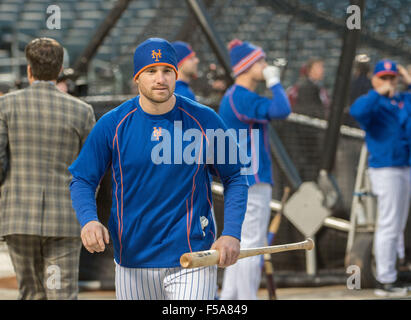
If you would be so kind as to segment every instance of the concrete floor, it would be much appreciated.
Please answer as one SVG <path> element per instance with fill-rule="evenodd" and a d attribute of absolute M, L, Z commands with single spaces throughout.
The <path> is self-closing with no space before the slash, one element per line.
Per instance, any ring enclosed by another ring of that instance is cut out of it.
<path fill-rule="evenodd" d="M 285 288 L 279 287 L 276 292 L 278 300 L 355 300 L 382 299 L 379 297 L 375 296 L 372 289 L 349 290 L 345 285 L 329 285 L 329 286 L 290 288 Z M 18 295 L 17 283 L 8 253 L 4 248 L 0 246 L 0 300 L 16 300 Z M 81 290 L 79 294 L 79 300 L 115 300 L 115 292 L 111 290 L 103 291 L 97 289 L 95 290 Z M 268 294 L 266 289 L 260 289 L 258 293 L 258 298 L 261 300 L 268 300 Z M 411 299 L 411 291 L 408 295 L 405 299 Z"/>
<path fill-rule="evenodd" d="M 278 288 L 276 292 L 278 300 L 355 300 L 382 299 L 382 298 L 375 296 L 372 289 L 349 290 L 345 285 L 334 285 L 332 286 L 328 286 L 304 288 Z M 13 300 L 17 299 L 18 292 L 16 279 L 13 275 L 12 277 L 0 278 L 0 300 Z M 111 290 L 106 291 L 96 290 L 79 291 L 79 300 L 115 300 L 115 292 Z M 260 289 L 258 293 L 258 298 L 261 300 L 268 300 L 268 294 L 266 289 Z M 411 299 L 411 292 L 410 292 L 405 299 Z"/>

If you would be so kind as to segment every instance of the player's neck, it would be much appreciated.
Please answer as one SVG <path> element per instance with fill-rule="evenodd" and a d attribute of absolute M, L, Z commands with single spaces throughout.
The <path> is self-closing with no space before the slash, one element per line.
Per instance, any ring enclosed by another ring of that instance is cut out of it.
<path fill-rule="evenodd" d="M 255 90 L 257 86 L 257 81 L 256 81 L 252 78 L 246 75 L 240 75 L 236 78 L 235 83 L 235 84 L 239 85 L 248 89 L 251 91 L 255 91 Z"/>
<path fill-rule="evenodd" d="M 188 84 L 190 83 L 191 77 L 181 72 L 180 74 L 179 72 L 178 79 L 178 80 L 182 81 Z"/>
<path fill-rule="evenodd" d="M 176 100 L 175 96 L 173 94 L 167 101 L 160 103 L 155 102 L 149 99 L 143 95 L 140 95 L 139 101 L 140 105 L 144 112 L 154 115 L 159 115 L 164 114 L 172 110 L 175 104 Z"/>

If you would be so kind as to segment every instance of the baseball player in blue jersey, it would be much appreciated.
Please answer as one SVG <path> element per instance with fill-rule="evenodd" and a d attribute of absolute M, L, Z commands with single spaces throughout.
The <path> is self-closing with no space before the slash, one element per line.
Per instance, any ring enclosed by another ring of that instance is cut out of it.
<path fill-rule="evenodd" d="M 172 44 L 176 52 L 177 58 L 178 73 L 178 77 L 175 88 L 175 93 L 176 93 L 196 101 L 195 94 L 191 89 L 189 85 L 191 80 L 197 76 L 197 71 L 199 60 L 195 53 L 189 44 L 181 41 L 176 41 L 172 43 Z"/>
<path fill-rule="evenodd" d="M 410 181 L 410 146 L 405 128 L 409 117 L 406 110 L 410 110 L 410 93 L 396 93 L 395 91 L 400 73 L 405 76 L 404 69 L 400 72 L 395 62 L 387 59 L 378 62 L 375 67 L 372 82 L 373 88 L 365 95 L 358 98 L 350 108 L 350 114 L 355 118 L 366 133 L 365 140 L 369 154 L 368 163 L 370 180 L 373 193 L 377 195 L 378 203 L 378 213 L 374 243 L 374 248 L 376 263 L 376 271 L 377 287 L 374 294 L 382 296 L 402 296 L 407 294 L 407 289 L 398 283 L 396 265 L 398 244 L 400 240 L 400 236 L 404 231 L 409 209 Z M 408 80 L 411 85 L 411 80 L 408 75 Z"/>
<path fill-rule="evenodd" d="M 250 186 L 248 194 L 247 210 L 244 221 L 241 234 L 241 248 L 264 246 L 266 242 L 268 223 L 270 216 L 270 202 L 272 198 L 272 189 L 273 181 L 271 160 L 267 128 L 270 119 L 285 119 L 291 112 L 289 101 L 280 82 L 280 70 L 276 67 L 267 65 L 264 51 L 250 43 L 234 39 L 229 45 L 231 63 L 235 78 L 235 84 L 228 89 L 223 98 L 220 105 L 219 113 L 228 127 L 237 130 L 248 130 L 248 135 L 244 141 L 240 141 L 241 150 L 246 150 L 251 157 L 251 174 L 247 176 Z M 228 267 L 225 271 L 221 299 L 256 299 L 261 277 L 260 256 L 239 260 L 235 265 Z M 266 85 L 272 92 L 272 98 L 262 97 L 255 92 L 257 85 L 260 81 L 265 81 Z M 252 134 L 257 129 L 258 135 Z"/>
<path fill-rule="evenodd" d="M 116 268 L 116 295 L 118 299 L 213 299 L 216 289 L 217 266 L 183 270 L 178 262 L 184 252 L 204 250 L 212 248 L 220 251 L 219 266 L 226 267 L 236 262 L 240 247 L 241 227 L 246 208 L 248 184 L 246 176 L 242 175 L 240 163 L 231 164 L 216 160 L 218 150 L 206 133 L 210 130 L 226 130 L 225 124 L 212 109 L 174 93 L 177 70 L 176 53 L 170 43 L 163 39 L 151 38 L 137 46 L 134 56 L 134 78 L 139 88 L 140 95 L 125 102 L 101 117 L 91 132 L 77 159 L 69 168 L 74 178 L 70 186 L 73 206 L 82 227 L 81 234 L 84 246 L 90 253 L 103 251 L 111 236 L 113 243 Z M 112 172 L 112 207 L 107 230 L 98 220 L 96 210 L 95 191 L 107 168 Z M 224 224 L 221 236 L 216 240 L 211 211 L 212 203 L 209 172 L 220 177 L 224 185 Z M 228 147 L 223 149 L 227 160 L 230 152 Z"/>

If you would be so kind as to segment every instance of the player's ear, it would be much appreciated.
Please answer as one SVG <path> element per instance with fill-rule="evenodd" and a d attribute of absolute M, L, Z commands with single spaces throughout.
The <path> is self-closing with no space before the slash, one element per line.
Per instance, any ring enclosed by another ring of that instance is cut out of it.
<path fill-rule="evenodd" d="M 35 81 L 34 77 L 33 76 L 33 72 L 32 68 L 30 64 L 27 64 L 27 78 L 30 84 Z"/>
<path fill-rule="evenodd" d="M 30 64 L 27 64 L 27 76 L 28 78 L 32 77 L 32 70 Z"/>

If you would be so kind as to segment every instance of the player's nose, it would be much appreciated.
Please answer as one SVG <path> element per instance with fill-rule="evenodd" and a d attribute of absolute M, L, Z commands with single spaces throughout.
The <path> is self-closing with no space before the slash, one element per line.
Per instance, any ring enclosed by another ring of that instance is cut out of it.
<path fill-rule="evenodd" d="M 165 83 L 165 73 L 161 71 L 158 71 L 156 74 L 155 79 L 156 83 L 161 84 Z"/>

